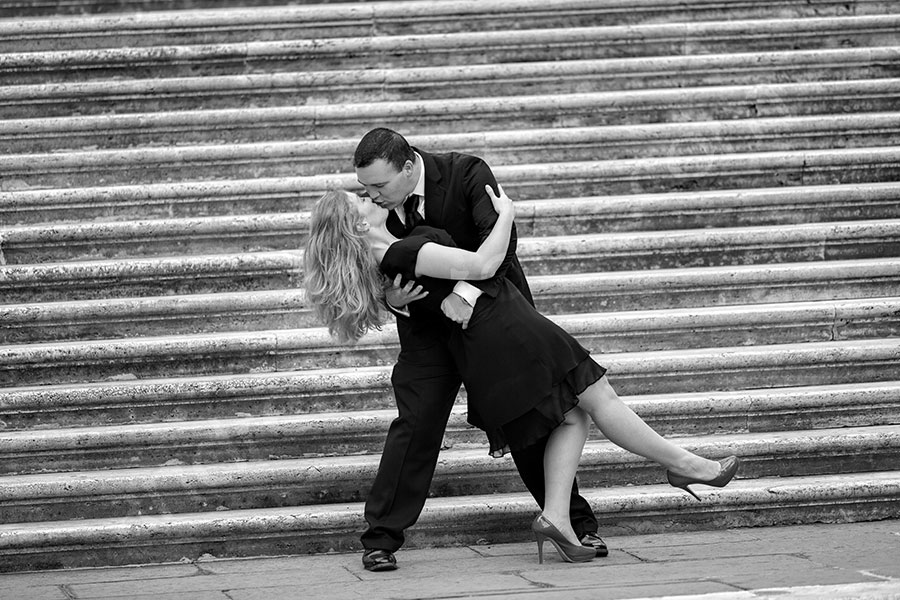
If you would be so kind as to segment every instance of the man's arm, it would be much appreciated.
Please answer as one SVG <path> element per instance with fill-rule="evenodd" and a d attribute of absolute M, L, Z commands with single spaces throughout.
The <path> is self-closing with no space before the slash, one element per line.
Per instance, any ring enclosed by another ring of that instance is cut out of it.
<path fill-rule="evenodd" d="M 493 174 L 487 163 L 480 159 L 475 159 L 468 167 L 466 177 L 466 198 L 470 205 L 470 213 L 478 233 L 479 243 L 483 242 L 490 234 L 498 218 L 498 214 L 494 209 L 493 204 L 485 189 L 485 185 L 489 185 L 495 192 L 499 192 L 499 187 Z M 517 231 L 514 223 L 510 234 L 506 254 L 494 277 L 486 280 L 468 282 L 473 286 L 492 296 L 496 294 L 498 283 L 505 275 L 516 255 L 517 243 Z"/>
<path fill-rule="evenodd" d="M 473 313 L 475 304 L 482 293 L 487 293 L 491 296 L 496 294 L 500 279 L 504 277 L 515 256 L 517 244 L 516 224 L 513 224 L 506 254 L 503 261 L 492 278 L 480 281 L 461 281 L 454 287 L 454 291 L 443 300 L 441 306 L 442 312 L 449 318 L 466 328 Z M 479 158 L 471 157 L 464 178 L 466 182 L 465 199 L 470 208 L 470 215 L 475 225 L 480 244 L 490 235 L 498 216 L 485 189 L 486 185 L 499 192 L 499 187 L 493 174 L 486 162 Z"/>

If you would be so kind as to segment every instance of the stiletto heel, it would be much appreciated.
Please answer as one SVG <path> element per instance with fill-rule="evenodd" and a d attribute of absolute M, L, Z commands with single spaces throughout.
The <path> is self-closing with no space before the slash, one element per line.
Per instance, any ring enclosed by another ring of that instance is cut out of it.
<path fill-rule="evenodd" d="M 675 474 L 667 470 L 667 479 L 670 485 L 683 490 L 690 494 L 700 502 L 700 497 L 692 490 L 687 486 L 695 484 L 701 484 L 716 487 L 723 487 L 731 481 L 737 472 L 740 460 L 735 456 L 731 456 L 719 461 L 720 471 L 718 475 L 712 479 L 708 480 L 704 480 Z"/>
<path fill-rule="evenodd" d="M 538 547 L 539 564 L 543 564 L 543 555 L 542 550 L 544 541 L 546 540 L 546 536 L 535 531 L 535 535 Z"/>
<path fill-rule="evenodd" d="M 543 542 L 548 540 L 553 545 L 563 560 L 567 562 L 586 562 L 596 557 L 596 551 L 593 547 L 589 548 L 581 545 L 568 542 L 561 532 L 547 519 L 540 514 L 533 522 L 532 527 L 538 545 L 539 565 L 543 562 L 542 550 Z"/>

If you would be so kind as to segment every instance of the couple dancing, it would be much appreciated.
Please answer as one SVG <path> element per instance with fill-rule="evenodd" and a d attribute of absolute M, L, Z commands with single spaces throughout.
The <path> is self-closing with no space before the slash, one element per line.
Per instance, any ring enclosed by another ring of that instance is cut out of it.
<path fill-rule="evenodd" d="M 396 569 L 394 553 L 404 543 L 404 530 L 415 523 L 423 507 L 434 472 L 449 415 L 462 381 L 468 394 L 468 421 L 486 432 L 494 457 L 510 452 L 522 480 L 542 510 L 532 525 L 542 563 L 544 541 L 550 541 L 564 561 L 581 562 L 608 554 L 589 503 L 578 493 L 575 475 L 591 421 L 612 443 L 667 467 L 668 482 L 695 495 L 689 484 L 724 486 L 733 478 L 739 461 L 734 457 L 715 462 L 687 451 L 661 437 L 619 399 L 602 368 L 576 340 L 534 309 L 532 297 L 517 257 L 513 204 L 498 186 L 489 167 L 479 158 L 458 153 L 432 154 L 411 147 L 399 133 L 379 127 L 364 135 L 353 156 L 357 177 L 367 194 L 330 190 L 314 206 L 305 258 L 307 298 L 338 340 L 353 342 L 382 323 L 385 303 L 396 314 L 401 350 L 391 378 L 399 415 L 390 426 L 377 475 L 366 501 L 363 566 L 372 571 Z"/>

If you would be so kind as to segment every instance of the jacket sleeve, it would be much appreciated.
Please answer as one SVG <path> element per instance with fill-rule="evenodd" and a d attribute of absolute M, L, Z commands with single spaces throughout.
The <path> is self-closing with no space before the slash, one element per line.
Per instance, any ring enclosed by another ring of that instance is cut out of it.
<path fill-rule="evenodd" d="M 465 193 L 470 212 L 478 234 L 479 243 L 483 242 L 490 233 L 497 220 L 498 216 L 485 189 L 485 185 L 490 185 L 496 194 L 498 190 L 497 182 L 489 166 L 481 158 L 471 157 L 471 161 L 467 164 L 465 177 L 466 187 Z M 480 289 L 486 294 L 492 297 L 496 296 L 500 282 L 505 276 L 513 263 L 518 264 L 516 259 L 517 237 L 515 222 L 513 223 L 510 240 L 504 260 L 493 277 L 486 280 L 468 282 Z"/>

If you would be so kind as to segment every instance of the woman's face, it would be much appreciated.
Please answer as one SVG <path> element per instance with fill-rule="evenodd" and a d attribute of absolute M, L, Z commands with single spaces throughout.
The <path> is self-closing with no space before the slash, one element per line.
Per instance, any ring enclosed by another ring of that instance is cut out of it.
<path fill-rule="evenodd" d="M 386 219 L 388 214 L 388 210 L 374 203 L 370 197 L 348 193 L 348 198 L 352 204 L 357 210 L 362 219 L 369 223 L 370 226 L 374 227 L 382 224 Z"/>

